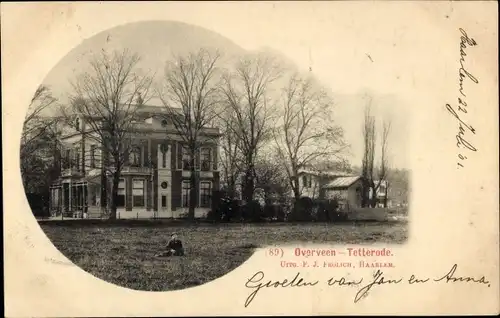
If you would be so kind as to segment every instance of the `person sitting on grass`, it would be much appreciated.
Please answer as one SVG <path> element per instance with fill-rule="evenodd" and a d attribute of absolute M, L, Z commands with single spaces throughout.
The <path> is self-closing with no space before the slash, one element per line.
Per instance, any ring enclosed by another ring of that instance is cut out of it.
<path fill-rule="evenodd" d="M 167 245 L 167 250 L 164 252 L 159 253 L 155 256 L 158 257 L 179 256 L 184 256 L 184 250 L 182 245 L 182 241 L 178 239 L 177 234 L 173 233 Z"/>

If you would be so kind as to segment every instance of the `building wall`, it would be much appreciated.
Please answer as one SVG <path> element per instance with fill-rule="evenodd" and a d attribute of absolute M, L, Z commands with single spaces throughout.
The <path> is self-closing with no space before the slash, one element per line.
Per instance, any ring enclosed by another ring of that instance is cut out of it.
<path fill-rule="evenodd" d="M 118 209 L 121 217 L 142 217 L 149 215 L 153 215 L 157 217 L 178 217 L 188 209 L 182 207 L 182 180 L 189 180 L 190 172 L 182 170 L 182 161 L 181 142 L 182 138 L 178 135 L 167 135 L 157 132 L 148 132 L 146 136 L 142 134 L 138 141 L 144 146 L 141 154 L 143 161 L 143 166 L 149 167 L 148 158 L 156 169 L 152 175 L 144 173 L 123 172 L 121 178 L 125 180 L 126 193 L 125 200 L 125 206 Z M 99 181 L 100 177 L 102 164 L 106 164 L 106 153 L 102 152 L 95 140 L 75 131 L 72 135 L 64 139 L 65 144 L 72 149 L 71 160 L 75 155 L 75 149 L 79 150 L 80 171 L 84 172 L 83 178 L 93 176 Z M 206 146 L 212 148 L 212 164 L 211 171 L 207 172 L 197 171 L 197 192 L 197 202 L 199 205 L 199 186 L 201 181 L 212 181 L 212 190 L 219 190 L 220 177 L 217 168 L 218 145 L 212 140 Z M 132 184 L 135 178 L 145 179 L 145 207 L 133 207 Z M 96 198 L 91 210 L 97 214 L 101 194 L 101 190 L 91 191 Z M 203 208 L 197 207 L 195 216 L 201 216 L 207 213 L 210 208 Z M 91 154 L 92 144 L 97 146 L 94 154 L 95 168 L 91 168 Z M 164 167 L 163 162 L 162 143 L 169 146 L 166 152 L 166 163 Z M 161 186 L 163 182 L 167 182 L 167 186 L 164 190 Z M 91 198 L 87 198 L 90 206 Z M 166 206 L 161 206 L 164 201 Z M 197 157 L 197 163 L 201 160 Z"/>
<path fill-rule="evenodd" d="M 322 187 L 329 181 L 333 179 L 333 177 L 322 175 L 320 176 L 312 174 L 306 173 L 299 173 L 299 186 L 300 192 L 302 197 L 309 197 L 313 199 L 321 199 L 323 195 Z M 303 179 L 305 175 L 305 180 Z"/>
<path fill-rule="evenodd" d="M 362 181 L 358 180 L 347 188 L 333 189 L 325 189 L 325 197 L 328 199 L 333 199 L 336 197 L 342 201 L 346 202 L 350 208 L 359 207 L 361 206 L 361 197 Z M 360 189 L 357 191 L 355 190 Z"/>
<path fill-rule="evenodd" d="M 156 192 L 155 199 L 155 209 L 159 212 L 167 215 L 164 217 L 173 217 L 172 208 L 172 190 L 175 186 L 172 180 L 172 153 L 175 143 L 160 140 L 156 140 L 153 144 L 154 151 L 157 164 L 157 175 L 155 188 Z M 162 144 L 167 146 L 165 153 L 165 161 L 163 157 Z M 162 207 L 162 196 L 165 196 L 166 207 Z M 162 188 L 162 183 L 167 182 L 167 188 Z"/>
<path fill-rule="evenodd" d="M 312 199 L 318 198 L 320 194 L 321 184 L 321 179 L 319 176 L 311 174 L 301 173 L 298 178 L 299 184 L 299 191 L 302 197 L 308 197 Z M 293 191 L 292 194 L 293 196 Z"/>

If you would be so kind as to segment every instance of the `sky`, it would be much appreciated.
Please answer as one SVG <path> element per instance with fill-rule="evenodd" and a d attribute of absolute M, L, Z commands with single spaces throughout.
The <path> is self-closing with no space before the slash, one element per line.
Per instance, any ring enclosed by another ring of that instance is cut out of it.
<path fill-rule="evenodd" d="M 391 119 L 392 127 L 389 142 L 390 165 L 396 168 L 408 168 L 409 162 L 407 147 L 409 140 L 409 106 L 402 96 L 399 81 L 408 75 L 401 72 L 393 63 L 395 58 L 402 56 L 411 50 L 411 41 L 403 36 L 405 29 L 386 25 L 377 26 L 375 17 L 365 17 L 366 21 L 353 23 L 353 17 L 345 14 L 335 15 L 335 21 L 329 21 L 313 6 L 309 6 L 310 12 L 304 12 L 300 25 L 286 14 L 286 10 L 279 10 L 279 17 L 282 21 L 281 28 L 290 32 L 279 32 L 274 25 L 265 24 L 266 16 L 252 24 L 252 30 L 246 23 L 236 23 L 235 19 L 242 16 L 227 16 L 222 24 L 213 20 L 209 24 L 202 18 L 187 24 L 170 21 L 148 21 L 131 23 L 107 30 L 85 39 L 51 70 L 44 81 L 60 99 L 70 90 L 69 80 L 84 69 L 90 52 L 97 52 L 103 48 L 112 49 L 127 47 L 141 54 L 143 68 L 161 74 L 166 57 L 175 52 L 185 52 L 200 46 L 213 46 L 230 54 L 237 54 L 250 50 L 267 50 L 293 64 L 300 70 L 313 75 L 333 96 L 337 123 L 344 129 L 346 142 L 351 145 L 348 158 L 352 165 L 360 165 L 363 151 L 362 138 L 362 122 L 366 96 L 371 96 L 373 110 L 380 128 L 384 119 Z M 248 9 L 248 16 L 255 14 L 253 6 Z M 262 15 L 265 11 L 260 8 L 258 12 Z M 278 4 L 269 3 L 270 8 Z"/>

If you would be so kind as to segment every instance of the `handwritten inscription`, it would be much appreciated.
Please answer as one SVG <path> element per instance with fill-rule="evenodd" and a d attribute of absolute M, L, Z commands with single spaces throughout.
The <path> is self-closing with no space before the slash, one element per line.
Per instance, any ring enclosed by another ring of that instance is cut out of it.
<path fill-rule="evenodd" d="M 264 278 L 264 274 L 262 271 L 258 271 L 246 282 L 245 287 L 252 289 L 254 290 L 247 298 L 245 302 L 245 307 L 248 307 L 255 297 L 260 290 L 260 289 L 272 287 L 276 288 L 299 287 L 309 287 L 317 285 L 319 283 L 318 281 L 308 282 L 300 277 L 300 272 L 296 274 L 296 275 L 293 279 L 289 281 L 285 279 L 281 281 L 277 280 L 268 280 L 267 282 L 263 282 Z"/>
<path fill-rule="evenodd" d="M 457 103 L 455 107 L 451 106 L 451 104 L 446 104 L 446 108 L 451 115 L 458 121 L 458 132 L 456 135 L 456 146 L 461 150 L 457 155 L 457 168 L 463 168 L 464 164 L 467 159 L 466 152 L 476 152 L 477 148 L 471 143 L 470 138 L 471 134 L 475 135 L 476 131 L 474 127 L 466 122 L 466 115 L 469 111 L 466 90 L 466 83 L 478 84 L 479 82 L 477 78 L 466 68 L 467 48 L 477 46 L 477 42 L 471 37 L 470 38 L 464 29 L 460 28 L 460 54 L 458 74 L 458 92 Z"/>
<path fill-rule="evenodd" d="M 377 270 L 374 274 L 368 281 L 368 283 L 364 284 L 364 278 L 332 277 L 323 282 L 326 286 L 344 288 L 342 287 L 359 288 L 354 297 L 354 303 L 357 303 L 368 296 L 377 286 L 378 290 L 384 286 L 404 284 L 413 285 L 418 285 L 434 283 L 463 283 L 484 285 L 490 288 L 490 283 L 485 276 L 478 277 L 460 276 L 456 274 L 458 265 L 454 264 L 444 275 L 438 275 L 434 278 L 426 277 L 418 277 L 412 273 L 408 278 L 402 277 L 387 277 L 382 270 Z M 301 276 L 301 272 L 297 272 L 291 280 L 285 279 L 281 280 L 267 279 L 263 271 L 258 271 L 249 278 L 244 286 L 252 291 L 245 300 L 245 308 L 251 304 L 262 289 L 267 288 L 292 288 L 296 287 L 307 288 L 311 288 L 321 283 L 317 280 L 307 280 Z"/>

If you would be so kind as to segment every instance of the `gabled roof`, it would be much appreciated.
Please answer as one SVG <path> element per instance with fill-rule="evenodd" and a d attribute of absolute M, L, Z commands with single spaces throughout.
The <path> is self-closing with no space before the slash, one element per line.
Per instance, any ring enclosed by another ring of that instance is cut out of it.
<path fill-rule="evenodd" d="M 323 188 L 333 189 L 338 188 L 347 188 L 349 187 L 361 178 L 361 176 L 348 176 L 344 177 L 340 177 L 336 178 L 332 181 L 323 186 Z"/>

